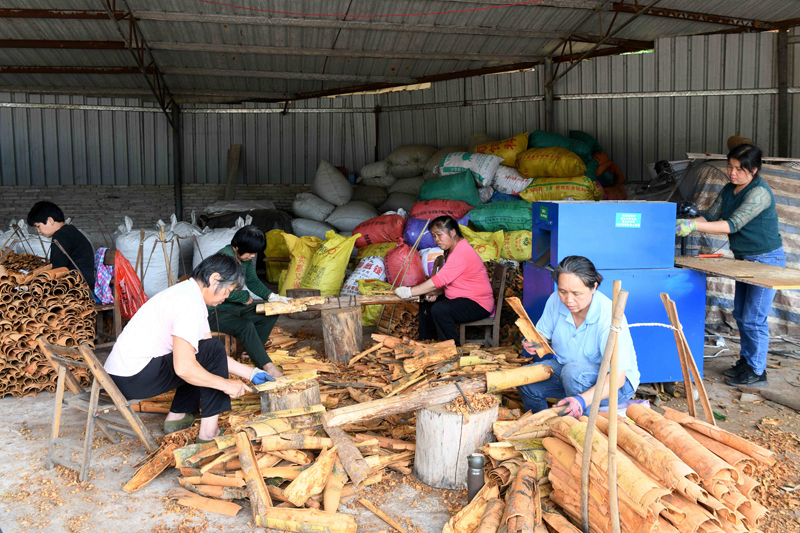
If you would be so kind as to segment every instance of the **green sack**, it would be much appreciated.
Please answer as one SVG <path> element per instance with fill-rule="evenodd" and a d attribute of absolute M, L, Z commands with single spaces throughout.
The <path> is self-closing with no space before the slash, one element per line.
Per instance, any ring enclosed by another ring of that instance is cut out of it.
<path fill-rule="evenodd" d="M 596 159 L 592 158 L 590 161 L 586 162 L 586 172 L 583 174 L 587 177 L 593 180 L 597 180 L 597 172 L 599 168 L 599 163 Z"/>
<path fill-rule="evenodd" d="M 422 185 L 420 189 L 419 200 L 423 201 L 439 199 L 448 200 L 456 200 L 465 202 L 471 206 L 476 207 L 482 205 L 480 197 L 475 184 L 476 177 L 472 171 L 466 171 L 461 173 L 445 176 L 429 181 Z"/>
<path fill-rule="evenodd" d="M 490 202 L 470 211 L 470 224 L 480 232 L 517 231 L 522 230 L 531 231 L 533 220 L 531 203 L 523 200 L 502 202 Z"/>
<path fill-rule="evenodd" d="M 589 134 L 579 130 L 570 130 L 568 135 L 570 139 L 579 140 L 586 144 L 589 148 L 592 154 L 599 151 L 603 151 L 597 140 Z"/>
<path fill-rule="evenodd" d="M 615 181 L 615 176 L 612 172 L 606 171 L 597 176 L 596 180 L 604 187 L 609 187 L 614 185 Z"/>
<path fill-rule="evenodd" d="M 585 162 L 592 158 L 592 151 L 588 145 L 582 141 L 565 137 L 561 135 L 541 130 L 535 130 L 529 137 L 529 141 L 528 148 L 541 148 L 560 147 L 568 150 L 576 154 Z"/>

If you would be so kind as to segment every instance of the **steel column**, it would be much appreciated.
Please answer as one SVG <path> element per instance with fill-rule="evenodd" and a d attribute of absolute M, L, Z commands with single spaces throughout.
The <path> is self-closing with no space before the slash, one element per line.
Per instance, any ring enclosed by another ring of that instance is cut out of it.
<path fill-rule="evenodd" d="M 777 41 L 777 67 L 778 85 L 777 120 L 778 128 L 777 137 L 778 157 L 789 157 L 790 137 L 790 124 L 791 120 L 788 91 L 788 72 L 789 68 L 788 53 L 788 29 L 778 30 Z"/>

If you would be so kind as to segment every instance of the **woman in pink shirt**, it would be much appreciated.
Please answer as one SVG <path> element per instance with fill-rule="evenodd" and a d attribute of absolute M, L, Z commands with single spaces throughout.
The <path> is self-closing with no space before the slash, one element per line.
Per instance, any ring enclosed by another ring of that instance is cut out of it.
<path fill-rule="evenodd" d="M 435 339 L 438 332 L 438 337 L 442 342 L 453 338 L 459 345 L 457 324 L 484 319 L 493 313 L 495 304 L 493 293 L 486 269 L 481 259 L 461 233 L 457 222 L 451 216 L 440 216 L 430 223 L 430 231 L 437 246 L 443 250 L 445 262 L 443 267 L 427 281 L 414 287 L 400 287 L 394 291 L 400 297 L 405 299 L 421 295 L 425 295 L 425 301 L 420 303 L 419 336 L 421 340 Z"/>

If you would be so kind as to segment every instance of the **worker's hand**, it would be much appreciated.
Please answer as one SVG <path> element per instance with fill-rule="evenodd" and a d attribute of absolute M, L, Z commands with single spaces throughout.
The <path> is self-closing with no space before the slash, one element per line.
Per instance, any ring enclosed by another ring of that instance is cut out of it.
<path fill-rule="evenodd" d="M 676 235 L 682 237 L 688 236 L 688 235 L 697 230 L 697 225 L 694 220 L 686 219 L 676 219 Z"/>
<path fill-rule="evenodd" d="M 526 339 L 522 339 L 522 349 L 527 353 L 529 357 L 533 357 L 538 349 L 543 346 L 537 342 L 532 342 Z"/>
<path fill-rule="evenodd" d="M 581 417 L 586 407 L 584 399 L 579 395 L 568 397 L 563 399 L 556 404 L 556 407 L 567 406 L 564 413 L 565 416 L 571 416 L 577 419 Z"/>
<path fill-rule="evenodd" d="M 270 303 L 282 303 L 286 304 L 290 303 L 291 299 L 280 295 L 276 293 L 271 293 L 269 296 L 267 301 Z"/>
<path fill-rule="evenodd" d="M 254 368 L 249 379 L 253 384 L 258 385 L 262 384 L 269 381 L 275 381 L 275 379 L 266 372 L 258 368 Z"/>
<path fill-rule="evenodd" d="M 245 304 L 245 305 L 249 305 L 253 303 L 253 299 L 251 295 L 248 300 Z"/>
<path fill-rule="evenodd" d="M 426 301 L 429 302 L 434 302 L 437 300 L 438 296 L 436 293 L 428 293 L 425 297 Z"/>
<path fill-rule="evenodd" d="M 411 287 L 406 287 L 402 286 L 400 287 L 399 287 L 394 291 L 397 296 L 403 299 L 407 299 L 412 298 L 413 294 L 412 293 Z"/>
<path fill-rule="evenodd" d="M 280 377 L 284 375 L 277 367 L 274 363 L 271 362 L 263 366 L 263 370 L 268 373 L 271 377 L 276 378 Z"/>
<path fill-rule="evenodd" d="M 222 391 L 226 394 L 233 399 L 238 398 L 242 396 L 248 392 L 248 387 L 242 382 L 238 380 L 231 379 L 227 379 L 224 387 Z"/>

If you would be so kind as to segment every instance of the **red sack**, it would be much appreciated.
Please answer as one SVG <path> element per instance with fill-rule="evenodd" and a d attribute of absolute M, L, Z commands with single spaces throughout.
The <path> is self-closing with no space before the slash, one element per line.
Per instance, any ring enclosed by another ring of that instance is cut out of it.
<path fill-rule="evenodd" d="M 427 279 L 424 272 L 419 254 L 414 250 L 409 261 L 403 266 L 413 247 L 402 242 L 402 238 L 397 246 L 388 252 L 384 258 L 387 275 L 387 281 L 391 284 L 396 287 L 404 286 L 411 287 L 421 284 Z M 397 279 L 397 283 L 395 285 L 395 279 Z"/>
<path fill-rule="evenodd" d="M 393 214 L 391 215 L 384 215 L 367 220 L 354 228 L 352 234 L 360 233 L 362 235 L 356 240 L 355 247 L 360 248 L 368 245 L 389 242 L 395 242 L 403 236 L 406 220 L 400 215 Z"/>
<path fill-rule="evenodd" d="M 409 217 L 412 218 L 431 220 L 440 216 L 448 215 L 455 219 L 460 219 L 473 208 L 465 202 L 454 200 L 435 199 L 424 201 L 416 202 L 412 207 Z"/>
<path fill-rule="evenodd" d="M 140 280 L 130 262 L 117 250 L 115 254 L 114 272 L 117 289 L 121 314 L 126 320 L 130 320 L 142 305 L 148 301 L 147 297 L 144 293 Z"/>

